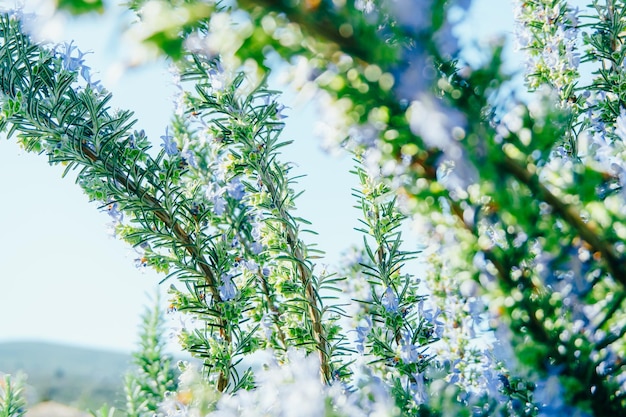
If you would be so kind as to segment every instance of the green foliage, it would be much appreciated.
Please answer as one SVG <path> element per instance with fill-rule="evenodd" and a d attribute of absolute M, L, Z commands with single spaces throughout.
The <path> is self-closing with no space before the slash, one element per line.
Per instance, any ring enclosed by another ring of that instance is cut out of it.
<path fill-rule="evenodd" d="M 176 374 L 172 365 L 173 358 L 164 352 L 165 346 L 164 325 L 165 325 L 163 313 L 160 307 L 159 298 L 157 296 L 153 307 L 146 310 L 142 317 L 139 350 L 133 354 L 133 364 L 135 369 L 126 374 L 125 382 L 126 404 L 125 414 L 129 417 L 141 417 L 152 416 L 157 411 L 167 392 L 175 392 L 177 388 Z"/>
<path fill-rule="evenodd" d="M 214 152 L 227 163 L 228 170 L 224 186 L 228 187 L 240 183 L 242 192 L 246 193 L 246 201 L 231 194 L 226 200 L 229 214 L 220 220 L 225 239 L 219 251 L 211 256 L 222 269 L 221 275 L 227 273 L 233 264 L 254 261 L 245 267 L 237 288 L 239 293 L 233 301 L 226 304 L 222 315 L 228 322 L 236 344 L 231 348 L 222 350 L 218 355 L 227 365 L 237 356 L 250 353 L 262 346 L 283 350 L 290 346 L 301 346 L 308 350 L 320 352 L 324 378 L 330 381 L 331 373 L 329 361 L 330 345 L 326 326 L 323 322 L 323 299 L 318 295 L 326 279 L 315 275 L 310 257 L 317 252 L 299 238 L 300 225 L 307 224 L 305 220 L 293 217 L 296 194 L 289 186 L 294 180 L 288 177 L 289 165 L 278 161 L 278 150 L 287 144 L 278 138 L 284 124 L 279 119 L 277 105 L 274 100 L 275 93 L 264 88 L 263 82 L 256 85 L 244 81 L 243 74 L 235 76 L 230 83 L 217 61 L 192 54 L 180 63 L 182 82 L 194 81 L 195 92 L 186 93 L 186 114 L 196 115 L 189 121 L 175 124 L 181 136 L 194 137 L 208 131 L 212 137 Z M 261 323 L 243 327 L 236 323 L 244 324 L 247 311 L 253 312 L 254 319 L 259 321 L 266 317 L 272 321 L 272 336 L 263 342 Z M 192 339 L 186 344 L 203 358 L 214 358 L 217 346 L 209 347 L 215 343 L 200 339 L 198 344 Z M 208 168 L 200 167 L 199 172 L 192 172 L 192 178 L 199 183 L 212 180 Z M 261 227 L 266 231 L 263 250 L 255 249 L 253 243 L 260 243 L 253 229 Z M 177 293 L 176 308 L 183 311 L 189 309 L 181 301 L 182 295 Z M 234 256 L 228 253 L 241 244 L 241 254 Z M 200 155 L 208 150 L 189 144 Z M 197 284 L 191 293 L 197 293 L 202 288 Z M 193 123 L 202 120 L 201 127 Z M 301 323 L 298 328 L 291 323 Z"/>
<path fill-rule="evenodd" d="M 533 105 L 507 95 L 500 43 L 483 52 L 482 62 L 471 66 L 446 44 L 454 15 L 464 8 L 463 2 L 435 0 L 419 7 L 409 2 L 361 2 L 244 0 L 217 4 L 191 1 L 147 2 L 140 0 L 127 4 L 140 17 L 141 41 L 175 59 L 180 90 L 179 104 L 159 153 L 151 152 L 143 131 L 133 131 L 132 112 L 109 110 L 110 96 L 74 66 L 71 55 L 34 45 L 11 16 L 1 17 L 0 87 L 2 92 L 1 126 L 28 150 L 47 154 L 50 161 L 81 169 L 77 180 L 91 199 L 99 201 L 116 221 L 118 233 L 139 251 L 138 266 L 152 266 L 173 279 L 171 311 L 193 317 L 197 322 L 179 332 L 180 345 L 203 360 L 207 390 L 206 411 L 216 407 L 215 391 L 248 397 L 241 391 L 259 389 L 252 367 L 238 366 L 257 350 L 270 349 L 278 362 L 288 361 L 290 347 L 318 355 L 322 381 L 353 381 L 353 362 L 367 358 L 366 375 L 384 380 L 404 415 L 524 415 L 571 413 L 574 407 L 598 415 L 620 415 L 626 406 L 622 359 L 626 344 L 623 305 L 626 298 L 626 215 L 623 209 L 624 153 L 626 137 L 623 1 L 592 2 L 594 13 L 583 26 L 566 1 L 525 1 L 518 4 L 517 22 L 527 32 L 528 86 L 532 91 L 548 88 Z M 365 243 L 344 277 L 314 270 L 319 252 L 301 237 L 309 222 L 292 215 L 297 195 L 289 165 L 279 160 L 283 122 L 276 94 L 265 87 L 270 54 L 307 69 L 305 84 L 324 95 L 333 124 L 329 137 L 357 157 L 361 189 L 356 191 Z M 137 416 L 156 409 L 157 400 L 173 389 L 171 375 L 153 385 L 170 362 L 162 362 L 157 331 L 144 335 L 143 353 L 137 357 L 143 377 L 128 380 L 129 412 Z M 403 271 L 415 253 L 401 249 L 400 225 L 407 215 L 422 219 L 433 249 L 426 274 L 435 308 L 425 309 L 417 278 Z M 514 350 L 520 376 L 509 376 L 507 364 L 486 357 L 470 343 L 487 313 L 484 303 L 489 306 L 490 324 Z M 332 293 L 340 285 L 356 295 L 356 340 L 352 348 L 339 320 L 345 311 Z M 580 80 L 576 35 L 586 26 L 584 62 L 595 66 L 591 83 Z M 157 329 L 158 316 L 145 325 Z M 399 3 L 412 12 L 397 11 Z"/>
<path fill-rule="evenodd" d="M 90 414 L 94 417 L 114 417 L 115 415 L 115 411 L 116 411 L 114 407 L 111 407 L 105 404 L 100 407 L 97 411 L 91 411 L 90 409 Z"/>
<path fill-rule="evenodd" d="M 26 411 L 26 402 L 24 396 L 24 388 L 23 377 L 17 376 L 17 378 L 13 378 L 9 375 L 1 375 L 3 379 L 0 382 L 0 417 L 22 417 Z"/>
<path fill-rule="evenodd" d="M 95 12 L 100 13 L 104 13 L 104 2 L 101 0 L 58 0 L 57 4 L 58 10 L 65 10 L 73 14 L 78 15 Z"/>

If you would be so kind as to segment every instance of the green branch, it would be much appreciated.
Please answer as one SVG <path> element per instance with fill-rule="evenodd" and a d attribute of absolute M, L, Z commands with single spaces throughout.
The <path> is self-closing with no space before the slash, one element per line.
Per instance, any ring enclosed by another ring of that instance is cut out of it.
<path fill-rule="evenodd" d="M 221 317 L 219 283 L 210 264 L 200 251 L 196 242 L 175 217 L 178 202 L 167 201 L 172 197 L 179 197 L 174 191 L 160 188 L 156 174 L 162 170 L 159 163 L 164 157 L 163 150 L 155 161 L 142 148 L 137 156 L 129 158 L 125 156 L 128 145 L 127 133 L 134 121 L 129 122 L 132 112 L 120 112 L 116 115 L 109 114 L 106 104 L 110 100 L 110 95 L 103 96 L 89 87 L 77 92 L 71 87 L 77 78 L 76 74 L 62 70 L 62 63 L 47 50 L 33 44 L 21 31 L 19 22 L 3 15 L 0 22 L 0 40 L 2 47 L 0 54 L 0 78 L 3 103 L 3 118 L 0 122 L 2 130 L 10 123 L 9 136 L 18 130 L 27 150 L 47 153 L 51 163 L 68 162 L 68 170 L 75 166 L 81 167 L 79 181 L 97 181 L 104 192 L 103 197 L 124 203 L 144 224 L 148 234 L 159 228 L 153 221 L 159 220 L 176 237 L 169 244 L 174 251 L 179 247 L 183 247 L 206 281 L 215 303 L 216 315 L 221 335 L 227 344 L 231 342 L 228 323 Z M 222 372 L 218 382 L 218 389 L 223 390 L 227 386 L 228 376 Z M 158 198 L 159 193 L 165 201 Z"/>

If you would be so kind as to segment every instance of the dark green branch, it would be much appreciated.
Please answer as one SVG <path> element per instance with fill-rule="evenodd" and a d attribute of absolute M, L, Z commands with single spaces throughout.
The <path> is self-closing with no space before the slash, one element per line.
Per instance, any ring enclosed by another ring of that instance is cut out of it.
<path fill-rule="evenodd" d="M 619 257 L 615 249 L 611 243 L 604 240 L 600 237 L 600 232 L 593 222 L 585 223 L 576 208 L 571 205 L 564 203 L 542 184 L 536 174 L 532 174 L 519 163 L 510 157 L 505 156 L 501 162 L 496 162 L 496 166 L 503 172 L 507 172 L 519 181 L 528 187 L 536 198 L 550 204 L 560 216 L 564 220 L 577 231 L 581 238 L 587 242 L 595 251 L 601 253 L 614 279 L 626 287 L 626 259 Z"/>

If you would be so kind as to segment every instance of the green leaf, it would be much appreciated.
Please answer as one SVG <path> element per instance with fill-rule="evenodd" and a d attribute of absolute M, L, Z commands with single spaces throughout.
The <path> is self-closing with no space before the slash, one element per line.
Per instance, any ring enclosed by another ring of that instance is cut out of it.
<path fill-rule="evenodd" d="M 60 10 L 64 10 L 70 12 L 71 14 L 78 15 L 94 12 L 101 14 L 104 12 L 104 5 L 102 0 L 58 0 L 57 8 Z"/>

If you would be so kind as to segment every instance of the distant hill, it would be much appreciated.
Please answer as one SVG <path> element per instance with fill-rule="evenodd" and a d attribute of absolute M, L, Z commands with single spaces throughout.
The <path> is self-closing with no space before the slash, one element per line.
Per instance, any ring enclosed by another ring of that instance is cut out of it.
<path fill-rule="evenodd" d="M 131 355 L 100 350 L 37 342 L 9 342 L 0 344 L 0 371 L 11 374 L 21 371 L 28 375 L 27 383 L 35 390 L 30 394 L 36 401 L 54 401 L 74 406 L 81 409 L 99 409 L 104 402 L 118 408 L 123 406 L 123 377 L 126 371 L 131 368 Z"/>

